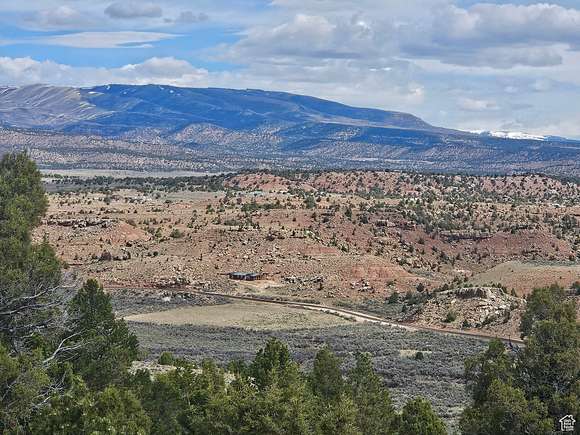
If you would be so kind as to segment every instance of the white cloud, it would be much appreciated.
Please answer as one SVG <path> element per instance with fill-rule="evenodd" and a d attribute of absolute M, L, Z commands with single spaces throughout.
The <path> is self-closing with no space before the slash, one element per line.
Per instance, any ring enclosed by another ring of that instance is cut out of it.
<path fill-rule="evenodd" d="M 168 18 L 167 22 L 173 22 L 177 24 L 192 24 L 204 22 L 208 20 L 209 16 L 204 12 L 196 13 L 189 11 L 181 11 L 176 18 L 172 20 Z"/>
<path fill-rule="evenodd" d="M 159 5 L 144 1 L 122 1 L 120 2 L 116 2 L 111 4 L 104 10 L 105 14 L 114 19 L 123 19 L 146 18 L 160 18 L 163 14 L 163 10 Z"/>
<path fill-rule="evenodd" d="M 72 72 L 72 68 L 68 66 L 59 64 L 51 61 L 45 61 L 41 62 L 34 60 L 29 57 L 21 58 L 0 57 L 0 83 L 8 85 L 21 85 L 37 83 L 45 81 L 49 83 L 59 83 Z"/>
<path fill-rule="evenodd" d="M 551 43 L 580 41 L 580 10 L 566 8 L 553 4 L 542 3 L 526 5 L 479 3 L 467 9 L 463 9 L 453 5 L 440 9 L 435 19 L 433 38 L 437 41 L 448 43 L 495 44 L 505 45 L 515 43 Z"/>
<path fill-rule="evenodd" d="M 422 59 L 435 59 L 452 65 L 509 69 L 519 66 L 546 67 L 561 65 L 568 52 L 580 48 L 580 10 L 545 4 L 522 6 L 507 4 L 476 4 L 466 9 L 450 4 L 451 0 L 436 0 L 432 1 L 410 0 L 406 2 L 363 0 L 357 9 L 364 12 L 353 13 L 353 2 L 345 0 L 315 0 L 297 3 L 289 0 L 276 0 L 272 3 L 283 11 L 272 23 L 250 26 L 241 33 L 241 40 L 228 48 L 226 56 L 231 60 L 242 62 L 246 60 L 275 63 L 284 62 L 312 62 L 320 59 L 341 58 L 355 61 L 392 58 Z"/>
<path fill-rule="evenodd" d="M 536 47 L 520 46 L 518 47 L 488 47 L 468 53 L 464 52 L 460 52 L 446 55 L 442 57 L 443 62 L 459 65 L 478 66 L 489 66 L 499 69 L 509 69 L 519 65 L 536 67 L 540 67 L 560 65 L 563 61 L 563 57 L 557 47 Z"/>
<path fill-rule="evenodd" d="M 277 62 L 298 57 L 314 60 L 337 59 L 367 59 L 381 54 L 390 46 L 382 33 L 375 32 L 374 27 L 362 17 L 356 14 L 339 20 L 331 20 L 323 16 L 296 14 L 292 19 L 275 26 L 258 26 L 245 31 L 242 39 L 231 47 L 228 54 L 231 59 L 236 60 L 251 58 L 258 58 Z"/>
<path fill-rule="evenodd" d="M 461 65 L 488 66 L 495 68 L 510 68 L 520 65 L 536 67 L 553 66 L 562 64 L 565 50 L 574 50 L 580 47 L 580 10 L 544 3 L 525 5 L 481 3 L 465 9 L 452 4 L 434 10 L 433 19 L 429 22 L 413 21 L 401 26 L 400 43 L 401 50 L 409 56 L 437 59 L 445 63 Z"/>
<path fill-rule="evenodd" d="M 463 110 L 471 111 L 475 112 L 486 111 L 495 111 L 499 109 L 498 104 L 494 101 L 464 97 L 461 97 L 457 102 L 458 107 Z"/>
<path fill-rule="evenodd" d="M 61 5 L 56 7 L 47 9 L 42 9 L 29 14 L 25 14 L 24 19 L 24 23 L 32 28 L 46 30 L 60 30 L 77 29 L 89 26 L 90 27 L 97 23 L 93 15 L 84 13 L 68 5 Z"/>
<path fill-rule="evenodd" d="M 196 68 L 186 61 L 173 58 L 174 57 L 162 58 L 155 57 L 147 60 L 139 64 L 129 64 L 117 69 L 111 70 L 111 74 L 127 83 L 138 84 L 145 84 L 156 83 L 179 86 L 203 86 L 207 83 L 209 75 L 208 70 Z"/>
<path fill-rule="evenodd" d="M 76 24 L 80 21 L 82 21 L 82 14 L 76 10 L 66 5 L 62 5 L 54 9 L 45 10 L 38 13 L 38 18 L 43 22 L 49 25 L 60 26 L 66 26 L 72 23 Z"/>
<path fill-rule="evenodd" d="M 0 57 L 0 83 L 7 85 L 24 85 L 40 83 L 45 83 L 68 86 L 92 86 L 107 83 L 138 84 L 149 84 L 153 83 L 180 86 L 208 86 L 208 78 L 209 74 L 207 70 L 196 68 L 187 62 L 170 57 L 166 58 L 151 58 L 139 64 L 130 64 L 117 68 L 108 68 L 74 67 L 49 61 L 40 62 L 29 58 L 18 58 Z"/>
<path fill-rule="evenodd" d="M 258 27 L 248 30 L 241 42 L 233 47 L 232 53 L 236 56 L 245 56 L 253 52 L 261 56 L 282 55 L 300 55 L 306 52 L 312 53 L 312 50 L 318 50 L 329 43 L 335 28 L 330 22 L 323 17 L 319 17 L 302 15 L 296 15 L 292 21 L 272 27 Z M 303 44 L 308 38 L 312 44 Z"/>
<path fill-rule="evenodd" d="M 533 90 L 539 92 L 545 92 L 551 90 L 553 86 L 553 81 L 545 78 L 539 78 L 533 82 L 532 87 Z"/>
<path fill-rule="evenodd" d="M 125 31 L 120 31 L 116 32 L 84 32 L 58 35 L 35 40 L 35 42 L 48 45 L 54 45 L 81 48 L 108 48 L 131 47 L 139 48 L 144 47 L 148 47 L 150 43 L 178 37 L 178 35 L 164 33 Z"/>

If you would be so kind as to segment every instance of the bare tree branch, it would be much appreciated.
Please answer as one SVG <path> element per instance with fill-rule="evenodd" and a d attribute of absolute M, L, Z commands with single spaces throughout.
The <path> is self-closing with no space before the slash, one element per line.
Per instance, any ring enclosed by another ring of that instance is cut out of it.
<path fill-rule="evenodd" d="M 79 331 L 68 336 L 61 340 L 60 344 L 57 347 L 51 356 L 43 360 L 43 365 L 46 366 L 53 360 L 58 357 L 59 353 L 75 350 L 84 347 L 87 343 L 81 342 L 71 346 L 64 346 L 66 342 L 74 338 L 82 335 L 82 331 Z"/>

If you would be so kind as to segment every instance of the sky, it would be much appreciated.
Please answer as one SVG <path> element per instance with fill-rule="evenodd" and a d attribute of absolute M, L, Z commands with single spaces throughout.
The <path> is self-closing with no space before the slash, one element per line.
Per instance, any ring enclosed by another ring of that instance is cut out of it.
<path fill-rule="evenodd" d="M 81 87 L 112 83 L 143 84 L 154 83 L 178 86 L 244 88 L 286 91 L 335 100 L 352 105 L 410 112 L 435 125 L 466 130 L 503 130 L 580 138 L 580 0 L 555 0 L 541 3 L 523 0 L 477 2 L 473 0 L 35 0 L 0 0 L 0 86 L 16 86 L 40 83 Z"/>

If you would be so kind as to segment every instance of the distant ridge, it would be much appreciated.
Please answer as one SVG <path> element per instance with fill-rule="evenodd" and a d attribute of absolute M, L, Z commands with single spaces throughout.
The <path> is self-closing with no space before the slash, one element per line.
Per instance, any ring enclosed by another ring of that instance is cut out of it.
<path fill-rule="evenodd" d="M 505 132 L 466 132 L 436 127 L 409 113 L 354 107 L 313 97 L 273 91 L 212 88 L 185 88 L 160 85 L 112 85 L 87 88 L 61 87 L 42 85 L 0 88 L 0 151 L 10 148 L 27 147 L 37 152 L 39 164 L 49 167 L 79 167 L 138 169 L 178 169 L 215 170 L 262 167 L 323 168 L 388 168 L 464 172 L 492 172 L 537 171 L 576 176 L 580 174 L 580 143 L 566 139 Z M 71 148 L 71 142 L 84 143 L 84 147 Z"/>
<path fill-rule="evenodd" d="M 317 98 L 281 92 L 254 90 L 238 90 L 218 88 L 183 88 L 160 85 L 133 86 L 129 85 L 107 85 L 88 88 L 78 88 L 32 85 L 19 88 L 0 88 L 0 119 L 16 127 L 41 126 L 56 130 L 71 129 L 81 130 L 89 124 L 97 124 L 101 126 L 105 135 L 111 125 L 123 126 L 127 129 L 148 127 L 175 128 L 199 122 L 211 122 L 223 127 L 254 127 L 265 123 L 327 122 L 364 126 L 433 129 L 433 127 L 419 118 L 406 113 L 353 107 Z"/>

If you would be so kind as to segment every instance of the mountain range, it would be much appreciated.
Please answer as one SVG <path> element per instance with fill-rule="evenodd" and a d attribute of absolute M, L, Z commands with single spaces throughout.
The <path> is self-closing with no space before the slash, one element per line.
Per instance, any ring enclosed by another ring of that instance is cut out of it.
<path fill-rule="evenodd" d="M 353 107 L 317 98 L 281 92 L 208 88 L 200 89 L 153 85 L 108 85 L 89 88 L 81 88 L 35 85 L 22 87 L 0 87 L 0 151 L 26 148 L 41 166 L 49 168 L 72 168 L 166 170 L 176 169 L 214 171 L 260 168 L 298 168 L 305 169 L 340 168 L 407 169 L 452 172 L 503 173 L 538 171 L 561 175 L 580 176 L 580 142 L 561 138 L 499 132 L 467 132 L 433 126 L 417 117 L 406 113 Z"/>

